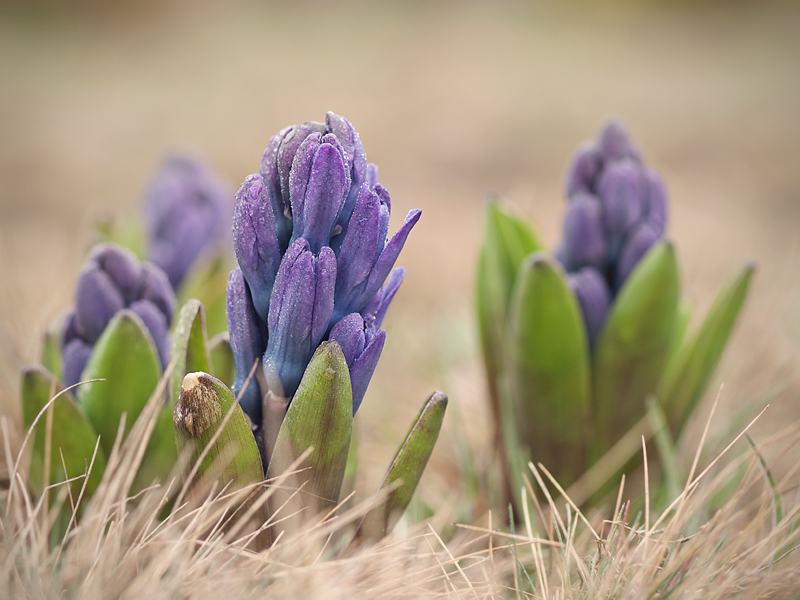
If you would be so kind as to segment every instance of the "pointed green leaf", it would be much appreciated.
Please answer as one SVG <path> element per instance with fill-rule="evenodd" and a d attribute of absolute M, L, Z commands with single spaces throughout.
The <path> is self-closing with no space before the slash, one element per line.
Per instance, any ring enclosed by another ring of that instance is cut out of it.
<path fill-rule="evenodd" d="M 85 473 L 94 453 L 98 437 L 87 417 L 75 401 L 70 392 L 66 392 L 55 400 L 51 408 L 53 412 L 52 421 L 49 483 L 54 483 L 78 476 Z M 23 421 L 27 431 L 39 413 L 51 398 L 63 389 L 62 385 L 42 367 L 36 366 L 23 369 L 21 390 Z M 35 425 L 30 468 L 30 483 L 37 494 L 42 493 L 47 417 L 46 412 Z M 106 463 L 105 453 L 99 447 L 85 493 L 91 495 L 97 487 L 102 477 Z M 82 479 L 71 483 L 73 498 L 77 498 L 83 483 Z M 62 452 L 67 471 L 65 475 L 61 460 Z"/>
<path fill-rule="evenodd" d="M 197 479 L 220 480 L 225 484 L 232 482 L 236 488 L 263 480 L 263 473 L 259 451 L 247 420 L 231 391 L 219 380 L 205 373 L 190 373 L 185 376 L 177 404 L 174 409 L 173 418 L 178 445 L 181 452 L 189 451 L 192 465 L 198 460 L 221 425 L 227 413 L 233 408 L 233 413 L 215 442 L 208 451 L 197 471 Z"/>
<path fill-rule="evenodd" d="M 229 338 L 228 331 L 217 334 L 209 343 L 209 352 L 214 375 L 229 387 L 232 387 L 235 376 L 235 365 Z"/>
<path fill-rule="evenodd" d="M 268 469 L 269 478 L 280 476 L 309 448 L 314 449 L 299 467 L 304 470 L 297 474 L 290 487 L 298 488 L 302 486 L 302 502 L 314 514 L 332 508 L 338 501 L 345 471 L 351 436 L 352 420 L 352 395 L 349 371 L 340 346 L 334 341 L 320 343 L 290 404 L 277 438 Z M 286 500 L 286 495 L 276 494 L 277 505 Z"/>
<path fill-rule="evenodd" d="M 589 376 L 588 341 L 579 305 L 559 265 L 550 257 L 540 251 L 527 258 L 521 267 L 511 306 L 510 353 L 508 357 L 509 389 L 513 400 L 520 441 L 529 448 L 533 460 L 544 464 L 563 485 L 568 485 L 584 472 L 589 409 Z"/>
<path fill-rule="evenodd" d="M 437 441 L 448 402 L 447 396 L 441 392 L 434 392 L 424 405 L 393 460 L 381 486 L 381 490 L 394 488 L 380 505 L 372 508 L 362 521 L 356 534 L 375 540 L 379 539 L 388 534 L 405 511 L 412 498 Z"/>
<path fill-rule="evenodd" d="M 132 487 L 132 493 L 136 493 L 156 482 L 165 482 L 179 460 L 178 450 L 176 444 L 172 414 L 169 406 L 165 405 L 158 416 L 155 426 L 152 432 L 140 466 Z"/>
<path fill-rule="evenodd" d="M 117 432 L 122 414 L 126 412 L 125 435 L 129 432 L 154 390 L 162 371 L 161 362 L 149 332 L 139 317 L 129 310 L 122 310 L 115 315 L 95 345 L 88 363 L 81 376 L 82 379 L 105 379 L 105 381 L 95 382 L 80 386 L 77 392 L 77 398 L 87 416 L 100 437 L 101 445 L 107 456 L 110 454 Z"/>
<path fill-rule="evenodd" d="M 195 263 L 180 286 L 178 294 L 181 304 L 185 303 L 194 298 L 199 300 L 204 307 L 206 328 L 209 336 L 214 336 L 227 330 L 226 299 L 227 280 L 231 269 L 229 261 L 223 251 L 215 254 L 203 257 Z"/>
<path fill-rule="evenodd" d="M 665 374 L 673 367 L 673 363 L 680 355 L 684 342 L 690 321 L 691 321 L 692 307 L 686 299 L 680 300 L 674 328 L 671 338 L 665 370 Z"/>
<path fill-rule="evenodd" d="M 205 326 L 203 306 L 197 299 L 190 299 L 181 307 L 172 337 L 170 360 L 175 365 L 170 376 L 169 390 L 170 406 L 174 406 L 180 394 L 181 385 L 186 374 L 193 372 L 212 372 Z"/>
<path fill-rule="evenodd" d="M 512 292 L 522 261 L 531 253 L 543 248 L 536 235 L 528 225 L 500 207 L 497 201 L 491 199 L 486 205 L 486 222 L 484 238 L 479 259 L 476 281 L 476 304 L 481 345 L 489 384 L 492 407 L 495 417 L 499 420 L 498 380 L 503 359 L 504 338 Z"/>
<path fill-rule="evenodd" d="M 658 390 L 658 396 L 665 409 L 674 436 L 679 437 L 686 423 L 703 394 L 712 374 L 720 359 L 746 298 L 755 268 L 754 264 L 749 264 L 722 288 L 711 307 L 699 330 L 684 343 L 661 380 Z"/>
<path fill-rule="evenodd" d="M 645 400 L 648 393 L 653 393 L 665 366 L 675 325 L 679 295 L 679 273 L 673 246 L 668 242 L 659 242 L 650 249 L 630 275 L 616 297 L 596 345 L 593 368 L 593 383 L 595 415 L 595 456 L 600 456 L 627 432 L 645 413 Z"/>

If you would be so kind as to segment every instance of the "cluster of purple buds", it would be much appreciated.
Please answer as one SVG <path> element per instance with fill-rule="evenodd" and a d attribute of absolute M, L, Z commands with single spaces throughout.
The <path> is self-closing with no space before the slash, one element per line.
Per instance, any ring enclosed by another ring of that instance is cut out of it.
<path fill-rule="evenodd" d="M 147 191 L 145 212 L 147 224 L 149 259 L 166 273 L 172 286 L 176 289 L 194 264 L 205 252 L 227 243 L 229 239 L 229 223 L 231 212 L 231 193 L 226 184 L 204 164 L 187 156 L 173 156 L 166 159 L 159 168 Z"/>
<path fill-rule="evenodd" d="M 168 331 L 176 303 L 175 295 L 165 273 L 157 266 L 148 262 L 142 263 L 128 250 L 113 244 L 101 244 L 94 247 L 79 277 L 75 295 L 75 305 L 65 319 L 62 339 L 63 381 L 68 386 L 77 383 L 89 359 L 94 345 L 114 316 L 121 310 L 128 309 L 139 317 L 149 331 L 164 367 L 168 362 L 170 347 Z"/>
<path fill-rule="evenodd" d="M 406 271 L 392 268 L 410 232 L 422 213 L 418 210 L 410 211 L 399 231 L 387 242 L 391 203 L 388 191 L 379 184 L 377 166 L 368 163 L 358 134 L 347 119 L 328 112 L 325 123 L 309 122 L 286 128 L 272 138 L 264 154 L 260 172 L 246 178 L 235 198 L 233 222 L 233 242 L 239 268 L 230 274 L 227 293 L 227 319 L 236 370 L 234 392 L 241 395 L 241 406 L 254 422 L 261 423 L 263 390 L 254 377 L 243 392 L 242 388 L 253 365 L 260 358 L 270 394 L 291 399 L 316 348 L 324 340 L 336 340 L 342 348 L 351 374 L 354 413 L 358 409 L 383 347 L 386 333 L 379 327 Z"/>
<path fill-rule="evenodd" d="M 666 224 L 666 193 L 663 181 L 655 170 L 644 167 L 640 155 L 622 124 L 611 120 L 601 131 L 597 142 L 587 142 L 580 146 L 573 157 L 566 179 L 566 192 L 569 203 L 564 222 L 564 239 L 556 254 L 568 273 L 568 280 L 581 306 L 590 342 L 593 343 L 605 320 L 613 298 L 636 265 L 654 243 L 663 236 Z"/>

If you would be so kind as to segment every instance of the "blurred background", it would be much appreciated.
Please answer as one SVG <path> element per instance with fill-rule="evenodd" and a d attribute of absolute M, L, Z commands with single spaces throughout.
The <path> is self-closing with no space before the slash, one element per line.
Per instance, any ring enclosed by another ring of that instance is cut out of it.
<path fill-rule="evenodd" d="M 393 194 L 392 231 L 412 207 L 424 214 L 399 260 L 409 274 L 386 319 L 387 346 L 361 411 L 362 476 L 371 490 L 426 395 L 440 388 L 452 397 L 445 429 L 420 490 L 427 504 L 452 500 L 461 490 L 466 448 L 480 468 L 486 468 L 491 443 L 472 307 L 474 265 L 482 231 L 483 200 L 495 192 L 532 220 L 552 248 L 558 239 L 565 206 L 561 180 L 575 145 L 593 136 L 609 115 L 624 120 L 648 163 L 663 173 L 671 198 L 668 235 L 677 242 L 684 292 L 702 316 L 724 280 L 750 257 L 759 263 L 752 294 L 700 414 L 706 415 L 720 383 L 725 384 L 714 432 L 720 440 L 767 401 L 773 404 L 755 431 L 758 440 L 800 417 L 800 2 L 588 3 L 428 1 L 396 2 L 192 2 L 149 0 L 134 2 L 7 0 L 0 7 L 0 408 L 19 428 L 18 369 L 37 360 L 43 329 L 71 303 L 75 278 L 101 221 L 140 214 L 143 191 L 160 159 L 171 149 L 194 148 L 235 187 L 258 167 L 269 137 L 286 125 L 323 118 L 328 109 L 347 117 L 360 133 L 369 161 L 379 164 L 381 181 Z"/>

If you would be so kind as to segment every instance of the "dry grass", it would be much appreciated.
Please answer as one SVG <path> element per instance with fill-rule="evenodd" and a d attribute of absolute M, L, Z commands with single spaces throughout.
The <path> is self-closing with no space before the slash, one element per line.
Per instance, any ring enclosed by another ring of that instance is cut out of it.
<path fill-rule="evenodd" d="M 253 550 L 259 531 L 248 530 L 249 515 L 237 520 L 231 517 L 249 491 L 208 490 L 201 501 L 174 506 L 164 520 L 165 507 L 177 490 L 177 478 L 169 485 L 152 487 L 132 498 L 129 493 L 159 406 L 157 393 L 123 444 L 117 440 L 100 487 L 89 501 L 69 496 L 69 486 L 53 485 L 42 498 L 32 497 L 9 443 L 9 422 L 2 419 L 3 447 L 9 473 L 15 474 L 0 497 L 0 596 L 7 598 L 206 598 L 210 597 L 337 598 L 666 598 L 795 598 L 800 584 L 800 555 L 796 550 L 800 507 L 788 485 L 793 473 L 776 482 L 761 452 L 787 454 L 800 442 L 800 431 L 796 423 L 758 445 L 751 439 L 751 447 L 732 460 L 728 454 L 745 446 L 742 441 L 763 411 L 706 466 L 701 461 L 710 418 L 682 492 L 659 512 L 652 507 L 648 474 L 646 470 L 643 505 L 640 491 L 626 490 L 623 477 L 613 510 L 581 512 L 541 465 L 530 464 L 516 531 L 497 528 L 490 513 L 485 527 L 463 524 L 447 529 L 440 515 L 389 537 L 377 546 L 352 546 L 353 527 L 369 507 L 365 502 L 351 509 L 343 506 L 295 531 L 284 531 L 270 547 L 260 553 Z M 277 512 L 261 527 L 278 530 L 289 516 Z M 260 495 L 262 502 L 282 483 L 280 479 Z M 63 539 L 64 521 L 58 522 L 59 510 L 70 519 Z M 561 493 L 562 497 L 552 497 L 545 479 Z"/>

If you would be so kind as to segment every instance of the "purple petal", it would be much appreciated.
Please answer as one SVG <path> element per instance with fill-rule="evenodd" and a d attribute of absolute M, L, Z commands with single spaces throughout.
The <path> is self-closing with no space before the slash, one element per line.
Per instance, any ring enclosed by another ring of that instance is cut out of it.
<path fill-rule="evenodd" d="M 251 291 L 254 304 L 262 320 L 266 320 L 269 312 L 269 302 L 274 282 L 281 260 L 281 253 L 273 213 L 264 180 L 260 174 L 248 176 L 236 196 L 233 218 L 233 235 L 234 249 L 239 265 Z"/>
<path fill-rule="evenodd" d="M 370 189 L 374 189 L 378 182 L 378 166 L 373 163 L 369 163 L 367 166 L 366 177 L 366 183 Z"/>
<path fill-rule="evenodd" d="M 285 252 L 290 240 L 292 228 L 292 221 L 286 216 L 288 205 L 288 196 L 284 197 L 281 190 L 281 181 L 279 176 L 277 159 L 279 149 L 284 139 L 293 128 L 289 127 L 280 131 L 279 133 L 272 137 L 268 146 L 263 155 L 260 173 L 263 177 L 272 209 L 281 252 Z"/>
<path fill-rule="evenodd" d="M 92 344 L 97 340 L 115 313 L 125 307 L 124 298 L 109 275 L 103 271 L 93 262 L 83 269 L 77 284 L 75 305 L 76 309 L 75 327 L 80 336 L 86 341 Z"/>
<path fill-rule="evenodd" d="M 255 310 L 248 286 L 240 269 L 235 269 L 229 276 L 226 301 L 227 323 L 235 366 L 235 379 L 233 385 L 233 392 L 238 397 L 241 393 L 240 402 L 241 407 L 254 423 L 261 423 L 262 395 L 258 381 L 254 375 L 246 389 L 241 391 L 254 363 L 263 355 L 266 345 L 261 331 L 263 326 Z"/>
<path fill-rule="evenodd" d="M 350 368 L 351 382 L 353 398 L 353 414 L 355 415 L 361 404 L 381 354 L 385 341 L 385 330 L 379 330 L 367 345 L 361 355 L 357 357 Z"/>
<path fill-rule="evenodd" d="M 326 123 L 330 132 L 337 137 L 343 149 L 350 183 L 349 190 L 342 207 L 338 222 L 342 227 L 350 220 L 350 216 L 356 203 L 360 188 L 367 180 L 367 171 L 366 156 L 359 136 L 352 124 L 345 118 L 328 111 L 326 118 Z M 375 174 L 377 183 L 377 172 Z"/>
<path fill-rule="evenodd" d="M 649 222 L 644 222 L 637 225 L 629 234 L 623 246 L 616 269 L 615 280 L 615 286 L 617 290 L 619 289 L 640 260 L 647 252 L 654 243 L 661 237 L 657 230 Z"/>
<path fill-rule="evenodd" d="M 132 303 L 128 308 L 140 317 L 149 331 L 159 355 L 162 364 L 162 368 L 166 368 L 169 360 L 171 341 L 168 334 L 168 326 L 164 315 L 150 300 L 139 300 Z"/>
<path fill-rule="evenodd" d="M 142 281 L 139 299 L 150 300 L 164 315 L 169 326 L 172 320 L 176 305 L 176 300 L 174 292 L 165 273 L 153 263 L 145 262 L 142 266 Z"/>
<path fill-rule="evenodd" d="M 329 336 L 329 340 L 335 340 L 341 347 L 347 363 L 348 367 L 352 366 L 355 359 L 363 352 L 365 345 L 365 332 L 364 334 L 365 322 L 361 315 L 357 313 L 351 313 L 339 321 L 333 328 Z"/>
<path fill-rule="evenodd" d="M 324 246 L 315 262 L 316 266 L 316 281 L 312 321 L 312 330 L 311 347 L 312 353 L 322 340 L 328 329 L 333 312 L 335 287 L 337 276 L 337 269 L 336 258 L 331 248 Z"/>
<path fill-rule="evenodd" d="M 607 248 L 604 239 L 603 233 L 601 204 L 597 198 L 584 192 L 575 195 L 568 207 L 564 222 L 564 263 L 567 271 L 572 271 L 584 266 L 602 267 L 606 259 Z"/>
<path fill-rule="evenodd" d="M 101 269 L 109 275 L 122 295 L 125 303 L 129 304 L 137 298 L 140 288 L 142 273 L 141 265 L 135 255 L 129 250 L 113 244 L 101 244 L 94 247 L 90 254 L 89 260 L 97 263 Z"/>
<path fill-rule="evenodd" d="M 290 177 L 290 194 L 294 229 L 292 238 L 304 237 L 309 241 L 311 252 L 318 253 L 323 246 L 328 244 L 341 209 L 349 189 L 350 179 L 345 167 L 343 154 L 341 149 L 333 136 L 325 136 L 324 143 L 315 147 L 317 141 L 314 135 L 308 137 L 297 152 Z"/>
<path fill-rule="evenodd" d="M 315 297 L 317 278 L 316 259 L 308 249 L 308 243 L 304 238 L 300 238 L 290 246 L 278 272 L 272 294 L 268 323 L 269 331 L 267 348 L 264 357 L 264 371 L 270 390 L 277 395 L 291 397 L 295 392 L 313 352 L 312 343 L 312 325 L 314 321 Z"/>
<path fill-rule="evenodd" d="M 79 382 L 82 373 L 88 363 L 92 351 L 92 347 L 79 338 L 74 338 L 65 347 L 63 351 L 63 380 L 66 387 L 70 386 Z"/>
<path fill-rule="evenodd" d="M 602 159 L 599 149 L 595 143 L 591 142 L 584 142 L 576 151 L 571 160 L 566 179 L 566 193 L 569 198 L 578 191 L 593 192 L 595 180 L 602 163 Z"/>
<path fill-rule="evenodd" d="M 604 218 L 604 224 L 613 244 L 635 223 L 640 219 L 642 212 L 642 175 L 639 166 L 630 159 L 609 162 L 601 175 L 598 184 L 598 195 L 603 206 Z"/>
<path fill-rule="evenodd" d="M 410 232 L 421 216 L 421 211 L 417 208 L 408 213 L 402 226 L 395 234 L 383 250 L 375 264 L 368 280 L 367 285 L 360 301 L 362 306 L 372 297 L 383 284 L 392 268 Z"/>
<path fill-rule="evenodd" d="M 75 316 L 76 312 L 74 308 L 71 308 L 65 315 L 62 322 L 61 330 L 60 345 L 62 352 L 68 343 L 79 336 L 75 326 Z"/>
<path fill-rule="evenodd" d="M 276 161 L 281 193 L 285 205 L 290 201 L 289 181 L 294 159 L 299 147 L 306 139 L 311 134 L 315 134 L 323 135 L 328 132 L 325 124 L 310 121 L 285 129 L 281 133 L 285 132 L 277 152 Z"/>
<path fill-rule="evenodd" d="M 627 131 L 623 124 L 616 120 L 610 120 L 603 128 L 599 137 L 599 150 L 604 160 L 608 161 L 629 158 L 633 158 L 635 154 Z"/>
<path fill-rule="evenodd" d="M 573 290 L 579 302 L 583 316 L 590 345 L 593 345 L 605 320 L 611 304 L 611 295 L 606 282 L 602 275 L 595 269 L 591 267 L 585 267 L 577 272 L 568 275 L 568 283 Z"/>
<path fill-rule="evenodd" d="M 362 314 L 366 320 L 368 314 L 373 318 L 372 327 L 376 328 L 380 328 L 386 313 L 391 302 L 404 279 L 406 271 L 404 267 L 398 267 L 392 271 L 386 283 L 376 294 L 373 298 L 362 311 Z"/>

